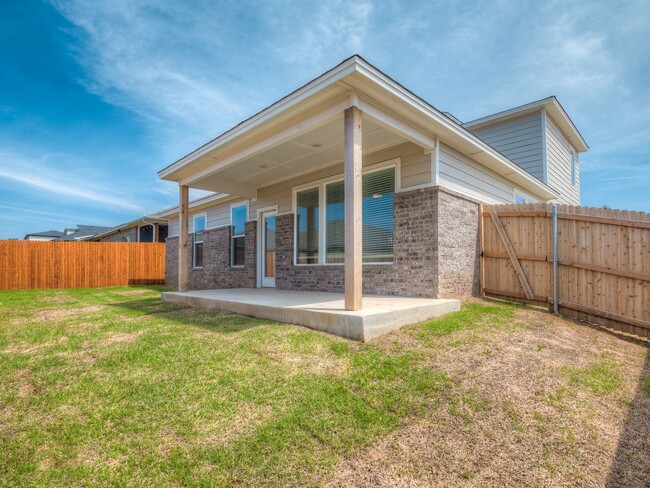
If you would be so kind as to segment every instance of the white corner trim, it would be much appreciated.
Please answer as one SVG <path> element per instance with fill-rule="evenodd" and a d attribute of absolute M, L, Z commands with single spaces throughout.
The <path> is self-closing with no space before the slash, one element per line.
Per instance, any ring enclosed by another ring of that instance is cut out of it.
<path fill-rule="evenodd" d="M 432 170 L 431 177 L 433 185 L 438 185 L 440 178 L 439 174 L 440 172 L 440 142 L 437 136 L 435 139 L 435 147 L 433 152 L 432 161 Z"/>
<path fill-rule="evenodd" d="M 543 173 L 542 180 L 543 178 L 543 183 L 548 184 L 548 170 L 547 147 L 547 114 L 545 108 L 542 108 L 541 112 L 542 126 L 542 155 Z"/>

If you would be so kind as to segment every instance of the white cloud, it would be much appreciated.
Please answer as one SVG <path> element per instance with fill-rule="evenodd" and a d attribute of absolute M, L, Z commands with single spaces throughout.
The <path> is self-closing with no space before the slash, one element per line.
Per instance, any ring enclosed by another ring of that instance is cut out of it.
<path fill-rule="evenodd" d="M 89 78 L 81 81 L 90 91 L 99 95 L 112 104 L 124 107 L 152 122 L 163 126 L 170 130 L 182 128 L 177 138 L 189 137 L 196 143 L 213 135 L 222 122 L 238 120 L 245 112 L 246 103 L 241 103 L 237 88 L 221 70 L 220 57 L 224 54 L 221 39 L 225 19 L 219 16 L 204 2 L 198 2 L 191 7 L 175 2 L 154 1 L 145 3 L 122 0 L 89 2 L 82 0 L 63 1 L 52 0 L 55 7 L 78 29 L 76 33 L 80 41 L 72 53 L 85 69 Z M 160 144 L 169 144 L 168 139 Z"/>
<path fill-rule="evenodd" d="M 322 70 L 332 67 L 323 63 L 331 63 L 332 58 L 341 60 L 355 53 L 360 53 L 364 50 L 369 32 L 372 28 L 371 21 L 374 5 L 370 1 L 352 3 L 339 0 L 328 0 L 316 3 L 306 2 L 301 3 L 289 2 L 269 2 L 262 7 L 265 20 L 274 37 L 265 42 L 279 62 L 293 65 L 291 69 L 301 72 L 317 66 Z"/>
<path fill-rule="evenodd" d="M 115 191 L 116 185 L 108 184 L 104 186 L 96 183 L 86 174 L 75 174 L 73 169 L 69 172 L 63 172 L 55 170 L 44 164 L 28 161 L 19 156 L 5 152 L 0 154 L 0 178 L 20 185 L 56 196 L 65 198 L 78 204 L 82 202 L 108 206 L 126 211 L 141 212 L 143 208 L 134 201 L 136 197 L 125 188 L 121 191 Z"/>

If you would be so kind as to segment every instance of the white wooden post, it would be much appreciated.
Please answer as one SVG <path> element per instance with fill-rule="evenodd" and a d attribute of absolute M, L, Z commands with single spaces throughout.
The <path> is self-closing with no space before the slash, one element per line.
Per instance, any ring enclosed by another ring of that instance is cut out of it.
<path fill-rule="evenodd" d="M 362 309 L 362 112 L 356 107 L 352 106 L 344 111 L 344 157 L 345 191 L 344 195 L 345 209 L 345 309 L 353 311 Z"/>
<path fill-rule="evenodd" d="M 179 221 L 180 227 L 179 234 L 178 287 L 178 292 L 184 292 L 188 291 L 189 256 L 189 187 L 179 183 L 180 196 L 179 209 Z"/>

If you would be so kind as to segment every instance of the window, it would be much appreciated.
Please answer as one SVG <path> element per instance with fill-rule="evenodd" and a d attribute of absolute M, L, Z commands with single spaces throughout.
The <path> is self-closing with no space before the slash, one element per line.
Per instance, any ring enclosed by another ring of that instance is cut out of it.
<path fill-rule="evenodd" d="M 194 268 L 201 268 L 203 265 L 203 237 L 206 226 L 206 215 L 199 215 L 194 217 L 193 222 L 193 247 L 192 251 L 193 260 L 192 260 Z"/>
<path fill-rule="evenodd" d="M 517 204 L 523 204 L 530 203 L 528 199 L 526 197 L 516 194 L 515 193 L 514 199 L 514 203 Z"/>
<path fill-rule="evenodd" d="M 296 193 L 296 264 L 344 264 L 345 237 L 344 181 L 338 180 Z M 363 263 L 393 263 L 394 199 L 396 175 L 396 168 L 392 166 L 383 169 L 365 173 L 362 178 L 363 248 Z M 323 257 L 319 260 L 319 238 L 322 234 Z M 324 209 L 319 208 L 321 189 L 324 196 Z M 323 212 L 323 218 L 319 219 L 319 212 Z"/>
<path fill-rule="evenodd" d="M 326 228 L 325 232 L 326 240 L 326 263 L 344 263 L 344 181 L 338 181 L 326 185 Z"/>
<path fill-rule="evenodd" d="M 319 252 L 319 187 L 317 187 L 298 192 L 296 196 L 296 260 L 297 264 L 318 264 Z"/>
<path fill-rule="evenodd" d="M 153 237 L 154 230 L 153 225 L 145 225 L 139 227 L 139 242 L 144 242 L 148 243 L 153 242 Z"/>
<path fill-rule="evenodd" d="M 363 262 L 378 263 L 389 263 L 393 261 L 394 206 L 395 178 L 395 167 L 366 174 L 363 178 Z"/>
<path fill-rule="evenodd" d="M 245 225 L 247 218 L 247 204 L 243 204 L 231 207 L 231 224 L 232 228 L 231 237 L 231 266 L 236 267 L 245 265 Z"/>
<path fill-rule="evenodd" d="M 571 155 L 571 185 L 574 186 L 576 185 L 576 162 L 577 156 L 572 150 Z"/>
<path fill-rule="evenodd" d="M 157 242 L 161 243 L 165 243 L 168 236 L 168 226 L 166 225 L 159 225 L 158 229 Z"/>

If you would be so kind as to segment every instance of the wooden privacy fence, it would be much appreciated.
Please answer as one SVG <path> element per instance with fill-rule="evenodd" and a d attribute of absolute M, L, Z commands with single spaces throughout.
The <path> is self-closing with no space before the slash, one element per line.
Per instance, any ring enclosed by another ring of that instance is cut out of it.
<path fill-rule="evenodd" d="M 27 241 L 0 241 L 0 290 L 17 289 L 74 288 L 165 283 L 165 243 L 91 242 L 49 242 Z"/>
<path fill-rule="evenodd" d="M 564 205 L 557 205 L 557 305 L 559 313 L 650 339 L 650 215 L 643 212 L 625 211 Z M 520 299 L 531 302 L 554 304 L 554 243 L 553 206 L 549 204 L 483 206 L 481 214 L 481 287 L 485 294 Z"/>

